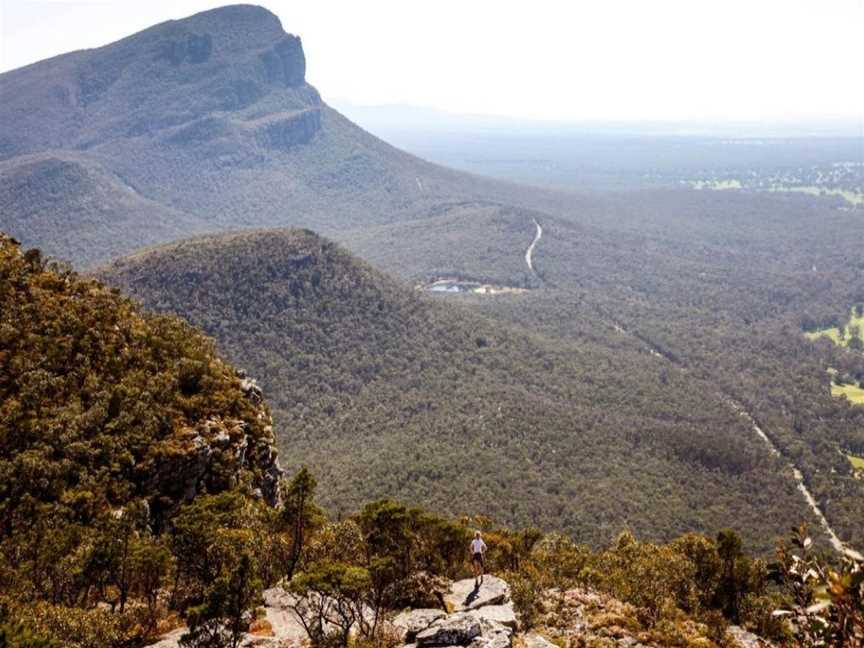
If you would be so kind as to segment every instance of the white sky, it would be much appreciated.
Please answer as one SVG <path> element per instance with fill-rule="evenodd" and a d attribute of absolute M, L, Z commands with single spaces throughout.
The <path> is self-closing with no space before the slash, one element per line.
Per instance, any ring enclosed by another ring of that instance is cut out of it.
<path fill-rule="evenodd" d="M 838 119 L 864 121 L 864 0 L 513 0 L 264 0 L 263 4 L 281 18 L 285 30 L 302 36 L 308 63 L 307 79 L 327 98 L 339 98 L 359 104 L 406 103 L 450 111 L 557 120 L 784 121 Z M 156 23 L 226 3 L 201 0 L 0 0 L 0 70 L 7 70 L 71 50 L 100 46 Z"/>

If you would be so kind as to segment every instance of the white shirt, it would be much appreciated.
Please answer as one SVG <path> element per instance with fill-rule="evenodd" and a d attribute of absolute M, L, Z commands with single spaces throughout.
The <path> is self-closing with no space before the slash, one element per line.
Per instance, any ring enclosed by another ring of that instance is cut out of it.
<path fill-rule="evenodd" d="M 471 549 L 473 554 L 482 553 L 486 548 L 485 542 L 481 539 L 476 538 L 471 541 Z"/>

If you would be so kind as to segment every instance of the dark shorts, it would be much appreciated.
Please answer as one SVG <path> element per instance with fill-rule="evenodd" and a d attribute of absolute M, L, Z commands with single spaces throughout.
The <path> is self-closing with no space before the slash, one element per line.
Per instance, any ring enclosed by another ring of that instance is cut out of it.
<path fill-rule="evenodd" d="M 484 561 L 483 554 L 479 552 L 473 554 L 472 561 L 481 565 L 481 567 L 484 563 Z"/>

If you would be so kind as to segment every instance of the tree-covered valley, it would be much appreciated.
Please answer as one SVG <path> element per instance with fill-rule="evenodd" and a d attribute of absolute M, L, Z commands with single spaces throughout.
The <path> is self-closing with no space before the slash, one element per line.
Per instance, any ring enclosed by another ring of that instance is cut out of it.
<path fill-rule="evenodd" d="M 335 110 L 308 81 L 304 44 L 264 7 L 237 4 L 158 24 L 102 47 L 62 54 L 0 75 L 0 648 L 212 648 L 309 644 L 314 648 L 442 648 L 444 644 L 469 648 L 727 648 L 862 646 L 864 515 L 864 222 L 858 205 L 860 140 L 840 137 L 728 140 L 686 136 L 545 139 L 507 149 L 509 140 L 443 135 L 424 148 L 468 171 L 440 167 L 377 138 Z M 466 549 L 476 530 L 484 532 L 499 594 L 476 619 L 453 596 L 471 582 Z M 535 144 L 555 160 L 530 158 Z"/>
<path fill-rule="evenodd" d="M 484 516 L 448 517 L 381 498 L 331 518 L 317 505 L 318 482 L 305 466 L 288 479 L 276 458 L 269 412 L 256 383 L 218 357 L 209 339 L 174 316 L 148 314 L 114 290 L 55 265 L 6 237 L 0 240 L 0 305 L 3 309 L 2 454 L 0 458 L 3 524 L 0 528 L 0 642 L 13 648 L 115 648 L 150 645 L 196 648 L 253 645 L 282 646 L 301 639 L 315 646 L 397 646 L 404 640 L 406 608 L 431 616 L 426 631 L 436 637 L 465 621 L 452 592 L 467 574 L 464 551 L 473 529 L 482 529 L 491 548 L 487 560 L 501 578 L 488 575 L 498 608 L 479 608 L 466 632 L 477 641 L 535 641 L 546 636 L 569 642 L 637 641 L 656 646 L 725 646 L 758 639 L 742 626 L 774 639 L 799 645 L 854 645 L 861 633 L 862 556 L 852 551 L 830 563 L 815 553 L 805 526 L 779 547 L 775 563 L 752 557 L 734 530 L 722 529 L 713 537 L 689 532 L 664 543 L 639 540 L 629 529 L 592 548 L 565 534 L 502 526 Z M 310 255 L 347 256 L 308 232 L 290 231 L 281 235 Z M 829 583 L 831 606 L 807 607 Z M 11 320 L 30 331 L 25 337 L 12 337 Z M 794 625 L 781 621 L 774 610 L 795 615 Z M 802 564 L 817 575 L 802 579 Z M 501 608 L 513 617 L 502 626 Z M 247 234 L 233 244 L 251 243 Z"/>

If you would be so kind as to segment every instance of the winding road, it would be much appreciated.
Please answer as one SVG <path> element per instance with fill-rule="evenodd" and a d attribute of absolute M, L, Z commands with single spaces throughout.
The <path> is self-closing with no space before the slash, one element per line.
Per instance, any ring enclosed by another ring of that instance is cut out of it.
<path fill-rule="evenodd" d="M 841 553 L 846 549 L 846 545 L 841 541 L 831 526 L 817 502 L 805 484 L 803 475 L 796 465 L 790 461 L 788 465 L 797 484 L 797 488 L 801 493 L 819 522 L 831 545 L 836 551 Z M 729 404 L 751 425 L 753 430 L 767 446 L 771 454 L 777 457 L 783 458 L 781 452 L 770 438 L 758 424 L 749 412 L 742 405 L 729 399 Z"/>
<path fill-rule="evenodd" d="M 830 524 L 815 498 L 807 487 L 802 473 L 796 464 L 783 455 L 775 443 L 758 424 L 752 415 L 738 402 L 720 393 L 720 398 L 746 420 L 755 434 L 763 441 L 771 455 L 786 461 L 789 469 L 799 491 L 818 521 L 830 544 L 837 552 L 842 553 L 849 547 L 838 536 Z M 626 329 L 616 320 L 609 318 L 612 323 L 614 329 L 620 333 L 634 337 L 642 343 L 652 355 L 665 359 L 681 369 L 677 362 L 671 357 L 661 353 L 656 349 L 645 339 L 632 331 Z"/>
<path fill-rule="evenodd" d="M 533 254 L 535 247 L 541 238 L 543 231 L 541 226 L 538 221 L 534 217 L 533 222 L 536 227 L 536 233 L 534 239 L 527 249 L 525 255 L 525 259 L 530 271 L 536 274 L 533 264 Z"/>

